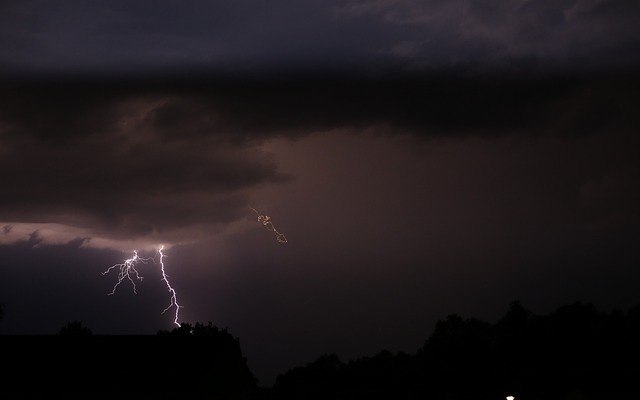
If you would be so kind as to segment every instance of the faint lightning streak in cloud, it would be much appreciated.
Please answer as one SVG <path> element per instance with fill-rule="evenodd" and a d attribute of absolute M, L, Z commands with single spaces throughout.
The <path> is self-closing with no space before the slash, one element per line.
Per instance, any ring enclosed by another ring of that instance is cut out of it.
<path fill-rule="evenodd" d="M 284 234 L 277 231 L 277 230 L 271 221 L 271 217 L 265 215 L 261 215 L 254 207 L 248 206 L 257 214 L 257 220 L 268 230 L 273 232 L 275 236 L 277 241 L 281 243 L 287 243 L 287 239 Z"/>

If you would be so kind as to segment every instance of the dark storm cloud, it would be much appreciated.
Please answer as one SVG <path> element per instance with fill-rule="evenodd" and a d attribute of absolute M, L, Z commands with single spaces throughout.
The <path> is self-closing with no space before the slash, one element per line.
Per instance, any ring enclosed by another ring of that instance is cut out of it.
<path fill-rule="evenodd" d="M 638 2 L 627 0 L 538 0 L 512 1 L 492 0 L 479 2 L 471 0 L 448 1 L 444 0 L 347 0 L 342 3 L 341 12 L 344 16 L 376 18 L 388 25 L 405 27 L 406 31 L 402 39 L 388 49 L 389 53 L 405 60 L 412 66 L 447 66 L 475 64 L 475 67 L 508 67 L 533 69 L 566 68 L 573 70 L 587 68 L 628 67 L 639 62 L 640 34 L 638 23 L 640 16 L 640 6 Z"/>
<path fill-rule="evenodd" d="M 63 142 L 78 136 L 123 130 L 122 121 L 134 118 L 145 132 L 150 131 L 163 141 L 192 137 L 241 144 L 282 134 L 294 137 L 312 132 L 348 127 L 361 129 L 378 126 L 389 126 L 396 132 L 431 136 L 444 134 L 537 132 L 579 135 L 611 125 L 629 128 L 635 126 L 640 78 L 632 74 L 589 76 L 568 76 L 535 74 L 466 76 L 452 73 L 410 75 L 381 79 L 370 79 L 354 76 L 298 75 L 277 79 L 227 79 L 205 74 L 187 78 L 168 76 L 163 79 L 81 80 L 67 79 L 12 84 L 4 81 L 5 90 L 0 105 L 5 134 L 17 138 L 24 132 L 50 142 Z"/>
<path fill-rule="evenodd" d="M 237 69 L 252 69 L 289 62 L 304 63 L 312 62 L 332 54 L 338 54 L 341 61 L 363 53 L 354 47 L 366 43 L 366 35 L 357 39 L 359 30 L 347 24 L 336 26 L 333 22 L 333 5 L 322 1 L 300 2 L 296 1 L 264 2 L 240 0 L 178 2 L 174 1 L 74 1 L 57 4 L 35 0 L 21 3 L 3 4 L 1 12 L 0 44 L 7 49 L 3 58 L 4 64 L 43 72 L 51 69 L 130 70 L 160 70 L 201 65 Z M 340 39 L 347 35 L 353 39 L 346 44 Z"/>
<path fill-rule="evenodd" d="M 194 67 L 223 70 L 262 71 L 269 69 L 304 68 L 311 69 L 354 68 L 359 71 L 412 70 L 426 68 L 449 68 L 480 69 L 487 68 L 542 69 L 567 68 L 573 70 L 628 67 L 637 66 L 640 59 L 639 5 L 632 0 L 567 0 L 491 1 L 396 0 L 292 1 L 262 2 L 239 0 L 178 2 L 174 1 L 82 1 L 52 2 L 29 0 L 18 2 L 4 2 L 0 7 L 0 66 L 15 71 L 49 72 L 54 71 L 164 71 Z"/>
<path fill-rule="evenodd" d="M 27 90 L 5 91 L 2 95 L 0 110 L 0 169 L 3 183 L 2 198 L 0 202 L 1 219 L 8 222 L 53 223 L 91 229 L 94 233 L 109 237 L 132 238 L 156 234 L 171 237 L 171 231 L 191 226 L 228 222 L 237 216 L 239 207 L 245 206 L 247 189 L 263 183 L 283 181 L 288 178 L 277 171 L 275 160 L 252 144 L 246 144 L 232 140 L 209 122 L 215 116 L 206 109 L 184 109 L 184 102 L 194 99 L 133 92 L 117 96 L 90 86 L 79 90 L 55 89 L 39 87 L 34 93 Z"/>
<path fill-rule="evenodd" d="M 290 177 L 278 171 L 277 162 L 259 146 L 278 135 L 295 139 L 314 132 L 341 130 L 352 132 L 370 131 L 394 135 L 411 135 L 422 138 L 548 134 L 571 138 L 609 130 L 630 134 L 637 125 L 638 81 L 634 78 L 623 79 L 499 78 L 422 77 L 412 79 L 370 80 L 304 79 L 284 81 L 226 81 L 202 83 L 176 82 L 117 83 L 81 81 L 46 81 L 7 85 L 0 99 L 0 167 L 3 189 L 0 204 L 1 220 L 10 222 L 63 224 L 91 230 L 77 233 L 81 238 L 94 233 L 108 238 L 167 237 L 189 240 L 201 232 L 186 233 L 192 226 L 231 222 L 244 214 L 249 191 L 265 183 L 282 182 Z M 596 183 L 586 192 L 590 193 L 602 185 Z"/>

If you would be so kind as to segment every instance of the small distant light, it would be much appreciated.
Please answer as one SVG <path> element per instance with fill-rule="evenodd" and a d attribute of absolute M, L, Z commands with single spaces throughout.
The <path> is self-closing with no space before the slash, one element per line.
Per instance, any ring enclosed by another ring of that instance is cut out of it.
<path fill-rule="evenodd" d="M 515 400 L 515 397 L 513 396 L 506 396 L 506 400 Z"/>

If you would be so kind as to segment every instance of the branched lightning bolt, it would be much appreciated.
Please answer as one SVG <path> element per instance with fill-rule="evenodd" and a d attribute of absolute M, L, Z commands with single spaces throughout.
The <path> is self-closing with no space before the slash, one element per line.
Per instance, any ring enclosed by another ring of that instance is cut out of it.
<path fill-rule="evenodd" d="M 254 207 L 248 206 L 256 213 L 258 222 L 262 223 L 264 227 L 268 230 L 273 232 L 275 236 L 277 241 L 281 243 L 287 243 L 287 239 L 284 234 L 277 231 L 275 227 L 271 221 L 271 217 L 265 215 L 261 215 Z"/>
<path fill-rule="evenodd" d="M 159 263 L 161 267 L 162 279 L 165 283 L 169 292 L 171 293 L 170 304 L 163 310 L 162 315 L 172 307 L 175 306 L 175 311 L 174 324 L 180 327 L 180 323 L 178 321 L 179 314 L 179 310 L 181 307 L 177 302 L 177 295 L 175 290 L 170 284 L 168 280 L 168 276 L 165 271 L 164 264 L 164 258 L 165 256 L 163 252 L 164 246 L 162 246 L 158 249 L 159 259 Z"/>
<path fill-rule="evenodd" d="M 135 266 L 139 263 L 148 263 L 151 259 L 147 258 L 143 258 L 139 257 L 137 252 L 138 251 L 134 250 L 134 254 L 132 258 L 127 259 L 122 263 L 113 265 L 101 274 L 105 275 L 108 274 L 111 270 L 115 269 L 119 269 L 118 279 L 112 290 L 108 295 L 113 295 L 118 287 L 126 277 L 132 284 L 134 293 L 137 294 L 136 286 L 134 278 L 142 282 L 143 278 L 139 273 Z"/>
<path fill-rule="evenodd" d="M 118 279 L 112 290 L 108 295 L 113 295 L 118 287 L 126 277 L 132 283 L 134 293 L 137 294 L 136 286 L 134 278 L 142 282 L 143 278 L 136 268 L 137 263 L 147 263 L 156 259 L 138 257 L 137 250 L 134 250 L 134 256 L 119 264 L 115 264 L 102 273 L 104 275 L 108 274 L 112 269 L 119 269 Z M 164 261 L 165 254 L 163 253 L 164 247 L 163 245 L 157 250 L 159 257 L 159 261 L 158 262 L 161 268 L 162 278 L 166 285 L 168 290 L 171 294 L 169 306 L 164 309 L 162 313 L 163 314 L 175 305 L 175 316 L 173 321 L 175 325 L 180 326 L 178 321 L 179 315 L 179 310 L 182 306 L 177 303 L 177 295 L 175 290 L 170 284 L 165 270 Z"/>

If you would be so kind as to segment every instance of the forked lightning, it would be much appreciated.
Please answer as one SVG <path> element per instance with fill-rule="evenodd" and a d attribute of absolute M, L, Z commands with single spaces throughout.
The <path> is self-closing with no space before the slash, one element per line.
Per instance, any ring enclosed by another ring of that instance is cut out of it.
<path fill-rule="evenodd" d="M 125 278 L 132 282 L 134 294 L 137 294 L 135 280 L 142 281 L 143 278 L 135 266 L 140 263 L 147 263 L 151 261 L 156 262 L 155 259 L 149 258 L 142 258 L 138 256 L 137 250 L 134 250 L 134 256 L 119 264 L 115 264 L 102 273 L 104 275 L 108 274 L 111 270 L 115 269 L 119 270 L 117 281 L 109 295 L 113 295 L 118 287 Z M 169 282 L 167 274 L 165 270 L 164 259 L 167 256 L 163 253 L 164 247 L 162 244 L 157 251 L 159 258 L 158 262 L 161 268 L 162 279 L 166 285 L 168 290 L 171 294 L 170 299 L 170 304 L 163 310 L 162 314 L 175 306 L 175 313 L 173 323 L 179 327 L 179 311 L 182 306 L 179 305 L 177 301 L 177 294 L 175 290 Z"/>
<path fill-rule="evenodd" d="M 136 250 L 134 250 L 134 254 L 132 258 L 127 259 L 122 263 L 113 265 L 101 274 L 105 275 L 114 269 L 119 269 L 118 279 L 112 290 L 108 295 L 113 295 L 118 287 L 126 277 L 132 284 L 134 293 L 137 294 L 136 285 L 134 279 L 141 281 L 143 280 L 143 277 L 141 276 L 135 266 L 140 263 L 146 263 L 152 260 L 148 258 L 143 258 L 139 257 Z"/>
<path fill-rule="evenodd" d="M 175 290 L 170 284 L 168 280 L 168 276 L 165 271 L 164 260 L 165 256 L 163 252 L 164 246 L 161 246 L 158 250 L 159 257 L 159 262 L 161 267 L 162 279 L 165 283 L 169 292 L 171 293 L 170 304 L 163 310 L 163 314 L 167 311 L 172 307 L 175 306 L 175 311 L 174 324 L 179 327 L 180 323 L 178 322 L 179 314 L 179 310 L 181 307 L 177 302 L 177 295 Z"/>

